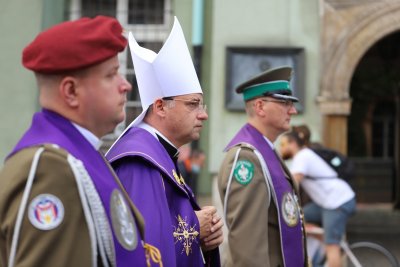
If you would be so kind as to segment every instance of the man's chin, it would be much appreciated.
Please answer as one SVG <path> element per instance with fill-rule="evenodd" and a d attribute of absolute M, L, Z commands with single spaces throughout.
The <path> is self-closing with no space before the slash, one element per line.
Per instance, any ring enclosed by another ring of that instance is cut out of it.
<path fill-rule="evenodd" d="M 200 133 L 193 133 L 191 136 L 191 141 L 195 141 L 200 139 Z"/>

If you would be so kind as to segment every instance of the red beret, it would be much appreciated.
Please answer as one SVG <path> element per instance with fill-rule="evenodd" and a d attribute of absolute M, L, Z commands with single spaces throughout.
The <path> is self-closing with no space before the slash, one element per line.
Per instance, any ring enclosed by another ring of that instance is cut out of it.
<path fill-rule="evenodd" d="M 98 16 L 94 18 L 83 18 L 73 21 L 64 22 L 54 26 L 42 32 L 24 49 L 23 54 L 22 62 L 25 67 L 36 72 L 54 74 L 78 69 L 90 66 L 101 62 L 114 56 L 125 48 L 127 44 L 127 40 L 122 35 L 122 28 L 119 22 L 114 18 L 102 16 Z"/>

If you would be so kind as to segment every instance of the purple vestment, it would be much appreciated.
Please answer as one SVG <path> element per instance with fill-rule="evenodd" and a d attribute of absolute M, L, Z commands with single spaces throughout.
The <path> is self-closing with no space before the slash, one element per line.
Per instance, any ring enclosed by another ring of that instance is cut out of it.
<path fill-rule="evenodd" d="M 297 201 L 293 187 L 286 177 L 281 164 L 275 153 L 266 141 L 261 133 L 250 124 L 246 124 L 229 143 L 226 150 L 242 143 L 250 144 L 260 152 L 265 162 L 270 173 L 272 185 L 271 191 L 277 208 L 281 242 L 281 249 L 285 267 L 293 267 L 306 266 L 302 224 L 300 217 L 300 213 Z"/>
<path fill-rule="evenodd" d="M 76 158 L 83 162 L 84 166 L 91 178 L 101 199 L 103 207 L 105 208 L 111 226 L 110 204 L 112 193 L 120 189 L 115 180 L 107 163 L 100 153 L 94 149 L 94 148 L 68 120 L 58 114 L 48 110 L 44 110 L 35 114 L 31 126 L 18 143 L 9 156 L 25 148 L 45 144 L 56 144 L 67 151 Z M 139 243 L 136 248 L 132 251 L 126 249 L 120 244 L 112 230 L 114 243 L 117 266 L 137 266 L 142 267 L 146 266 L 145 253 L 140 241 L 143 238 L 138 237 Z M 135 232 L 139 234 L 138 228 Z"/>
<path fill-rule="evenodd" d="M 170 156 L 160 142 L 149 132 L 141 128 L 133 127 L 126 132 L 106 155 L 108 159 L 120 178 L 131 198 L 142 214 L 146 223 L 146 240 L 160 250 L 164 266 L 198 267 L 204 265 L 201 253 L 200 240 L 200 229 L 198 220 L 194 210 L 200 209 L 191 191 L 179 178 L 176 174 L 175 166 Z M 208 266 L 220 266 L 218 248 L 204 255 Z"/>

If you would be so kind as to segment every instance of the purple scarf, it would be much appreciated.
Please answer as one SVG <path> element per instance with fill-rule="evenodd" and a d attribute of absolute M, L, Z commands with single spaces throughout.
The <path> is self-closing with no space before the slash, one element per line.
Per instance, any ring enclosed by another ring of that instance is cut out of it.
<path fill-rule="evenodd" d="M 55 144 L 66 150 L 76 158 L 82 161 L 92 180 L 102 201 L 102 204 L 105 209 L 111 226 L 110 203 L 111 194 L 114 190 L 119 188 L 106 162 L 102 156 L 81 134 L 68 120 L 58 114 L 48 110 L 44 110 L 35 114 L 31 126 L 18 143 L 8 157 L 25 148 L 45 144 Z M 113 231 L 113 235 L 117 266 L 132 266 L 133 263 L 136 266 L 146 266 L 144 250 L 141 244 L 142 237 L 138 236 L 139 243 L 134 251 L 126 250 L 118 241 Z M 139 234 L 138 229 L 135 231 Z"/>
<path fill-rule="evenodd" d="M 275 201 L 279 218 L 279 225 L 281 241 L 281 248 L 285 267 L 297 267 L 305 264 L 303 241 L 302 223 L 300 217 L 300 213 L 294 191 L 292 186 L 286 177 L 281 164 L 275 153 L 266 141 L 263 136 L 259 131 L 249 124 L 246 124 L 229 143 L 225 150 L 227 150 L 241 143 L 246 143 L 251 145 L 254 147 L 261 153 L 270 173 L 273 186 L 272 190 L 275 196 Z"/>

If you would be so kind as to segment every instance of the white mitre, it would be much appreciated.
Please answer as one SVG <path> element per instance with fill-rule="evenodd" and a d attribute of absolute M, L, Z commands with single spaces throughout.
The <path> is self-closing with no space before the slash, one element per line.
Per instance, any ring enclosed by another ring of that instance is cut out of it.
<path fill-rule="evenodd" d="M 175 16 L 174 24 L 169 36 L 158 54 L 139 45 L 130 31 L 129 36 L 129 45 L 131 53 L 135 72 L 143 111 L 127 128 L 128 129 L 139 124 L 143 119 L 149 107 L 158 98 L 169 97 L 197 93 L 203 93 L 185 40 L 181 25 Z"/>

